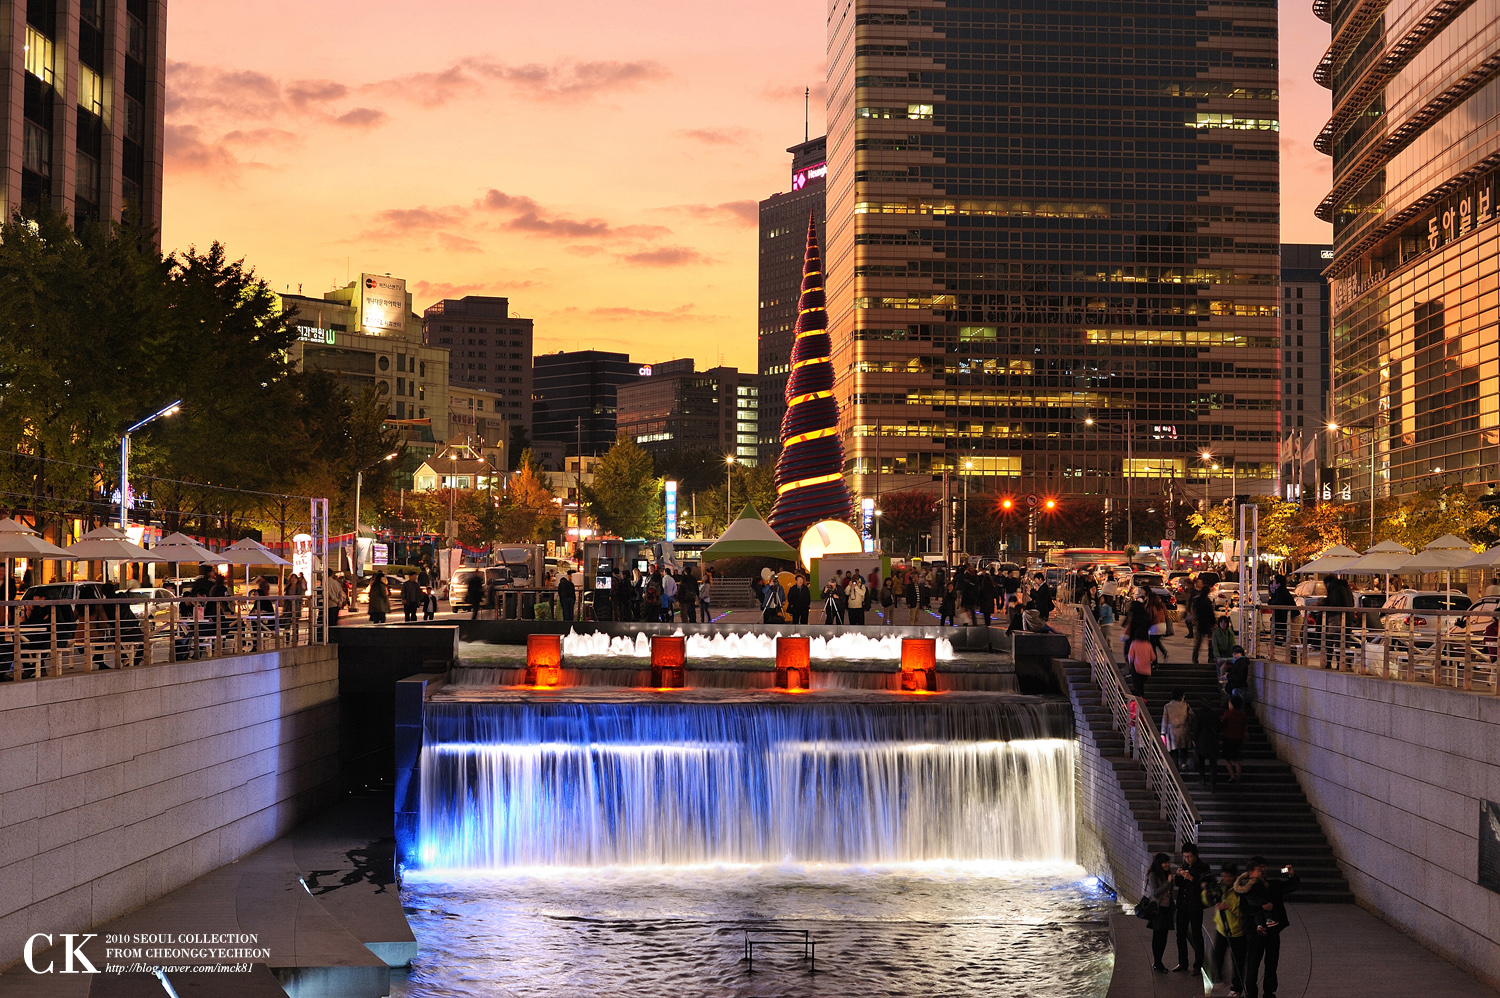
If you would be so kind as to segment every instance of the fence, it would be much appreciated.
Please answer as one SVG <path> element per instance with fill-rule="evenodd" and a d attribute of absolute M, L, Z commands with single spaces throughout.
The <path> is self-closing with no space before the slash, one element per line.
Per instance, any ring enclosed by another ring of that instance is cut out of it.
<path fill-rule="evenodd" d="M 1253 629 L 1253 641 L 1243 642 L 1250 653 L 1265 660 L 1295 665 L 1326 668 L 1397 680 L 1500 694 L 1500 664 L 1494 623 L 1500 616 L 1494 609 L 1470 612 L 1454 609 L 1286 607 L 1260 603 L 1244 608 Z"/>
<path fill-rule="evenodd" d="M 39 600 L 0 602 L 0 680 L 38 679 L 67 673 L 124 668 L 266 651 L 322 642 L 322 622 L 311 599 L 301 596 L 251 596 L 245 597 L 137 597 L 84 600 Z"/>
<path fill-rule="evenodd" d="M 1160 738 L 1156 736 L 1157 729 L 1145 700 L 1129 692 L 1091 609 L 1078 604 L 1067 604 L 1063 607 L 1073 633 L 1075 654 L 1081 654 L 1089 666 L 1092 680 L 1101 689 L 1102 701 L 1110 712 L 1113 727 L 1124 736 L 1127 749 L 1142 767 L 1149 788 L 1157 798 L 1160 817 L 1172 826 L 1178 848 L 1185 841 L 1197 841 L 1201 818 Z"/>

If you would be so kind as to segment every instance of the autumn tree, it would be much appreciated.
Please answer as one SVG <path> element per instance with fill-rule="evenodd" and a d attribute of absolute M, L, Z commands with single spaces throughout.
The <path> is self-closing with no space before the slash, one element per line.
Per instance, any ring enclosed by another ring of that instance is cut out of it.
<path fill-rule="evenodd" d="M 899 554 L 915 554 L 922 534 L 932 531 L 939 512 L 938 499 L 930 492 L 912 490 L 886 493 L 879 498 L 879 507 L 882 513 L 880 526 L 882 545 L 888 552 Z"/>
<path fill-rule="evenodd" d="M 656 476 L 652 456 L 639 447 L 629 435 L 622 431 L 610 449 L 596 464 L 593 483 L 582 486 L 582 498 L 589 514 L 604 532 L 623 538 L 659 536 L 664 529 L 663 480 Z"/>

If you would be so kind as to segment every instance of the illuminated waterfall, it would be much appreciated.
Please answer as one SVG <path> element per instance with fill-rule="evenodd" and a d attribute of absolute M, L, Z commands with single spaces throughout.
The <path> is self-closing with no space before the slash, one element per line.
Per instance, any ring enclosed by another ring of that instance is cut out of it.
<path fill-rule="evenodd" d="M 903 704 L 774 704 L 433 702 L 427 708 L 421 769 L 420 865 L 427 868 L 578 867 L 780 862 L 870 864 L 939 860 L 1074 861 L 1074 752 L 1067 705 L 1016 701 Z"/>

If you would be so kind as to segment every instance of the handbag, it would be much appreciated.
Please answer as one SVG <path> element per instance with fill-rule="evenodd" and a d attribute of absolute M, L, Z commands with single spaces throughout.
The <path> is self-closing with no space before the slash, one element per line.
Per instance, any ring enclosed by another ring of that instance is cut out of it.
<path fill-rule="evenodd" d="M 1143 895 L 1134 908 L 1134 912 L 1137 918 L 1150 921 L 1157 918 L 1160 912 L 1160 905 L 1149 895 Z"/>

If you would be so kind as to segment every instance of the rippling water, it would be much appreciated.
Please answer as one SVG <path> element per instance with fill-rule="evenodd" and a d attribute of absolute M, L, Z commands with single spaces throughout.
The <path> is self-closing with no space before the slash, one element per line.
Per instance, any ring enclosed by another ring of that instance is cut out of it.
<path fill-rule="evenodd" d="M 401 892 L 421 953 L 395 994 L 418 998 L 570 998 L 577 995 L 616 998 L 755 998 L 792 995 L 837 998 L 985 996 L 1024 998 L 1097 998 L 1106 992 L 1112 961 L 1105 919 L 1114 902 L 1106 893 L 1083 884 L 1084 871 L 1073 866 L 987 863 L 936 863 L 875 867 L 821 866 L 727 866 L 575 869 L 540 868 L 409 875 Z M 753 974 L 743 961 L 745 931 L 764 928 L 807 929 L 817 944 L 817 974 L 810 974 L 799 945 L 756 947 Z"/>

